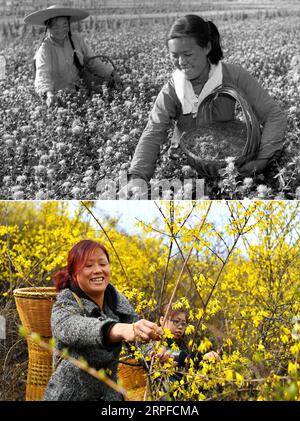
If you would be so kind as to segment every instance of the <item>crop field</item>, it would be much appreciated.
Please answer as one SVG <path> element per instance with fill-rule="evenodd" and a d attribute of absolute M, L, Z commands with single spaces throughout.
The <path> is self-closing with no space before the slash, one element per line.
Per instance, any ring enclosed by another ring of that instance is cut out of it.
<path fill-rule="evenodd" d="M 17 7 L 14 17 L 6 8 L 0 23 L 0 53 L 6 59 L 6 77 L 0 80 L 0 154 L 2 164 L 0 168 L 0 199 L 92 199 L 103 198 L 97 188 L 99 181 L 106 179 L 117 180 L 121 171 L 127 172 L 136 146 L 141 135 L 158 92 L 170 76 L 173 70 L 165 44 L 165 34 L 174 20 L 170 5 L 160 9 L 162 3 L 152 2 L 152 8 L 137 9 L 136 2 L 127 3 L 129 7 L 105 11 L 100 17 L 92 2 L 87 2 L 94 15 L 79 25 L 74 26 L 74 31 L 78 30 L 97 53 L 108 55 L 114 62 L 124 83 L 124 90 L 88 96 L 86 91 L 82 90 L 75 94 L 61 94 L 59 104 L 49 110 L 33 90 L 33 57 L 42 37 L 40 30 L 21 24 L 20 17 L 37 8 L 43 2 L 34 2 L 26 8 L 25 1 L 20 11 Z M 255 8 L 245 4 L 242 12 L 235 2 L 214 2 L 214 9 L 202 8 L 206 18 L 212 18 L 220 30 L 225 61 L 240 64 L 250 71 L 277 101 L 288 117 L 288 123 L 283 152 L 263 173 L 252 178 L 240 179 L 235 171 L 227 170 L 220 179 L 205 182 L 205 196 L 212 199 L 221 198 L 300 199 L 300 109 L 299 105 L 300 89 L 299 48 L 300 42 L 299 3 L 285 3 L 284 8 L 271 8 L 269 2 L 265 2 L 265 8 Z M 154 179 L 175 179 L 196 178 L 198 174 L 189 167 L 183 153 L 175 160 L 169 160 L 167 153 L 169 142 L 162 147 Z M 174 16 L 199 9 L 199 3 L 191 2 L 190 9 L 184 8 L 185 2 L 176 2 Z"/>

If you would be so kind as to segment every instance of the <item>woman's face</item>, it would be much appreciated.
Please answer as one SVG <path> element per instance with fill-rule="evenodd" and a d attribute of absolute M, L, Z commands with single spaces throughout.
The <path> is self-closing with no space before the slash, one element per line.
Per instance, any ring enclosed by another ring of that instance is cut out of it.
<path fill-rule="evenodd" d="M 106 288 L 110 281 L 110 265 L 107 258 L 105 254 L 102 249 L 97 248 L 89 255 L 86 261 L 84 266 L 81 270 L 76 276 L 76 279 L 80 288 L 89 296 L 100 296 L 104 293 Z"/>
<path fill-rule="evenodd" d="M 51 36 L 55 39 L 59 40 L 63 40 L 67 37 L 69 30 L 69 22 L 67 17 L 59 17 L 51 19 L 49 26 L 49 31 Z"/>
<path fill-rule="evenodd" d="M 212 44 L 208 43 L 207 47 L 203 48 L 198 45 L 196 41 L 193 37 L 184 37 L 180 38 L 175 38 L 168 41 L 168 45 L 170 57 L 173 64 L 177 69 L 181 70 L 187 79 L 194 79 L 198 77 L 208 65 L 208 60 L 207 55 L 211 49 L 211 45 Z"/>
<path fill-rule="evenodd" d="M 185 313 L 181 312 L 183 313 L 178 313 L 169 319 L 166 320 L 164 327 L 169 330 L 173 334 L 175 339 L 179 339 L 180 338 L 184 335 L 187 325 L 187 321 Z M 160 321 L 163 322 L 163 317 L 161 317 Z"/>

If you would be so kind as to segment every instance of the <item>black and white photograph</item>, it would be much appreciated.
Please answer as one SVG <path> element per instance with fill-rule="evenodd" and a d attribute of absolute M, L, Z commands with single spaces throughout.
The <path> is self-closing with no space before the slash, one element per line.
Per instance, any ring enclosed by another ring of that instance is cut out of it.
<path fill-rule="evenodd" d="M 226 1 L 121 1 L 66 1 L 61 5 L 41 0 L 1 1 L 0 35 L 1 145 L 0 198 L 21 200 L 92 199 L 184 199 L 264 199 L 291 200 L 300 198 L 299 132 L 299 84 L 300 78 L 299 1 L 264 2 Z"/>

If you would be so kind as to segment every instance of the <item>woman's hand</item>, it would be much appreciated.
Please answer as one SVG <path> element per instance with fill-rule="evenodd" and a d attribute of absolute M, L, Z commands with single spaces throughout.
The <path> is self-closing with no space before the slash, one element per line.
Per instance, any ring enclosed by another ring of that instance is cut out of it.
<path fill-rule="evenodd" d="M 149 188 L 148 184 L 144 179 L 140 178 L 131 178 L 126 186 L 121 189 L 118 193 L 118 195 L 119 199 L 124 200 L 148 200 L 148 188 Z"/>
<path fill-rule="evenodd" d="M 112 74 L 112 77 L 114 81 L 114 85 L 115 89 L 120 90 L 124 89 L 123 88 L 123 83 L 121 78 L 119 74 L 114 70 Z"/>
<path fill-rule="evenodd" d="M 137 340 L 144 342 L 148 342 L 151 340 L 158 340 L 164 334 L 163 330 L 156 325 L 156 324 L 145 319 L 142 319 L 132 324 L 120 323 L 116 323 L 111 329 L 109 333 L 109 338 L 111 342 L 119 342 L 123 340 L 130 342 Z"/>
<path fill-rule="evenodd" d="M 47 91 L 46 98 L 46 103 L 48 107 L 49 107 L 55 104 L 57 100 L 57 99 L 54 93 L 50 91 L 48 93 Z"/>
<path fill-rule="evenodd" d="M 218 353 L 214 351 L 211 351 L 209 352 L 205 354 L 204 353 L 203 360 L 220 360 L 220 357 Z"/>
<path fill-rule="evenodd" d="M 133 330 L 135 334 L 134 339 L 140 340 L 146 342 L 153 340 L 158 341 L 164 333 L 163 329 L 162 329 L 156 324 L 145 319 L 142 319 L 137 322 L 133 323 Z"/>
<path fill-rule="evenodd" d="M 164 362 L 168 361 L 171 357 L 171 356 L 170 352 L 163 347 L 158 350 L 154 351 L 153 351 L 149 354 L 151 359 L 156 358 L 160 360 L 160 362 Z M 174 365 L 176 364 L 174 360 Z"/>
<path fill-rule="evenodd" d="M 268 164 L 269 160 L 270 159 L 260 159 L 262 160 L 257 160 L 251 161 L 243 165 L 239 168 L 239 171 L 240 175 L 245 177 L 247 176 L 251 176 L 254 172 L 257 173 L 261 172 L 266 166 Z"/>

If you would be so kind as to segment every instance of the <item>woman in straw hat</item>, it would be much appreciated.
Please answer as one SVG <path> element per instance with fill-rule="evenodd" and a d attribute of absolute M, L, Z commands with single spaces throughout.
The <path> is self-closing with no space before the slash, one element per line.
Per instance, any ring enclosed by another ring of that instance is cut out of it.
<path fill-rule="evenodd" d="M 54 277 L 56 288 L 59 292 L 56 302 L 53 307 L 51 321 L 52 332 L 56 342 L 56 350 L 54 354 L 54 360 L 55 370 L 49 382 L 44 395 L 44 400 L 50 401 L 73 400 L 83 401 L 92 400 L 117 401 L 123 399 L 121 394 L 103 382 L 77 367 L 67 359 L 60 359 L 58 351 L 67 348 L 70 356 L 76 359 L 83 358 L 90 366 L 97 370 L 104 369 L 108 377 L 117 382 L 117 368 L 123 341 L 133 342 L 138 338 L 143 341 L 156 340 L 164 333 L 156 324 L 143 318 L 139 320 L 137 315 L 125 296 L 118 291 L 111 283 L 110 258 L 105 246 L 98 242 L 90 240 L 83 240 L 73 246 L 68 255 L 68 266 L 56 273 Z"/>
<path fill-rule="evenodd" d="M 45 32 L 41 44 L 35 55 L 36 74 L 35 77 L 35 89 L 38 94 L 45 97 L 48 107 L 56 102 L 56 92 L 60 90 L 65 90 L 76 91 L 80 85 L 80 72 L 85 61 L 89 58 L 95 56 L 91 49 L 78 34 L 71 34 L 71 23 L 84 19 L 90 14 L 82 9 L 65 7 L 57 5 L 53 5 L 45 9 L 32 13 L 24 18 L 24 22 L 33 25 L 45 26 Z M 92 70 L 104 79 L 109 81 L 113 78 L 118 83 L 119 77 L 114 70 L 111 64 L 102 63 L 99 59 L 94 61 Z"/>
<path fill-rule="evenodd" d="M 130 169 L 131 178 L 128 187 L 129 191 L 135 187 L 150 181 L 154 173 L 161 146 L 167 141 L 169 129 L 176 123 L 170 150 L 170 156 L 176 157 L 175 152 L 179 145 L 179 140 L 182 133 L 195 128 L 197 112 L 202 101 L 217 87 L 223 84 L 236 86 L 244 95 L 263 128 L 259 153 L 255 159 L 243 165 L 240 169 L 241 175 L 246 175 L 262 171 L 271 160 L 274 155 L 283 148 L 283 138 L 286 126 L 286 117 L 274 99 L 270 97 L 253 76 L 239 65 L 222 62 L 223 54 L 220 42 L 219 31 L 212 21 L 207 21 L 196 15 L 187 15 L 176 20 L 172 26 L 167 36 L 167 45 L 171 61 L 175 68 L 172 78 L 163 86 L 156 100 L 147 125 L 140 139 L 134 154 Z M 234 116 L 235 101 L 228 98 L 218 97 L 214 102 L 212 115 L 214 121 L 231 121 Z"/>

